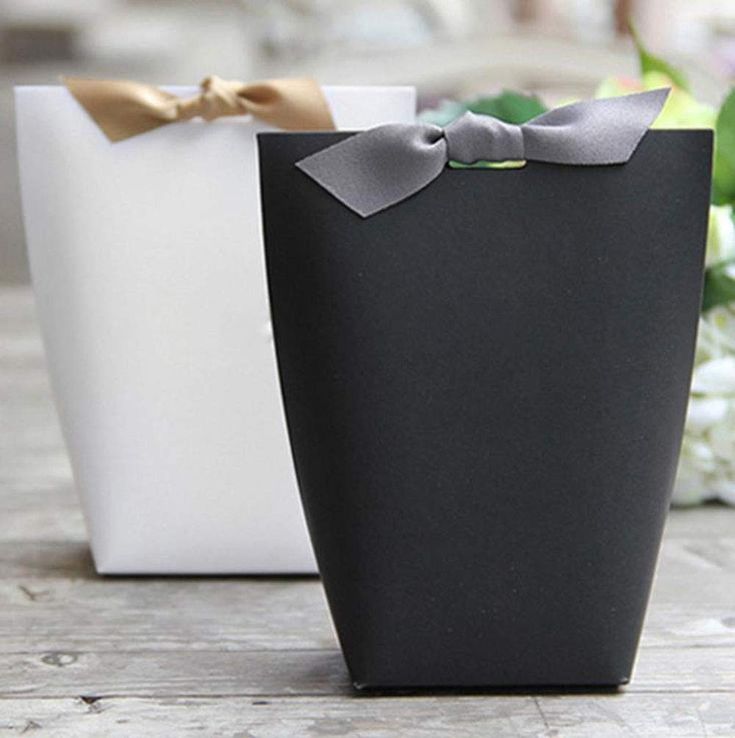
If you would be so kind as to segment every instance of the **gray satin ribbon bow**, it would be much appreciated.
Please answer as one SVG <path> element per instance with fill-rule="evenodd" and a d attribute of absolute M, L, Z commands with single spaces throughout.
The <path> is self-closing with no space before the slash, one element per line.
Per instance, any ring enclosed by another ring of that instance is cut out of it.
<path fill-rule="evenodd" d="M 670 91 L 662 89 L 621 97 L 580 102 L 549 111 L 520 126 L 506 123 L 492 117 L 467 113 L 444 128 L 427 124 L 388 124 L 360 133 L 297 162 L 296 166 L 349 208 L 363 217 L 368 217 L 405 199 L 428 185 L 439 176 L 449 161 L 471 164 L 480 161 L 526 160 L 567 165 L 606 165 L 627 163 L 650 125 L 661 111 Z"/>

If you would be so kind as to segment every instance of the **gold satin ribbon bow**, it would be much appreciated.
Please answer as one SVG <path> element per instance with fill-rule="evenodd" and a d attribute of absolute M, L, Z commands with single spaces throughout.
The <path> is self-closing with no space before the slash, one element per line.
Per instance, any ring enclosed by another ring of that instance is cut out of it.
<path fill-rule="evenodd" d="M 318 84 L 311 79 L 294 79 L 272 80 L 247 84 L 211 76 L 201 82 L 201 93 L 188 98 L 181 98 L 151 85 L 130 81 L 115 81 L 63 78 L 65 86 L 93 119 L 111 142 L 117 142 L 178 121 L 184 121 L 199 117 L 209 121 L 222 116 L 252 115 L 269 124 L 285 130 L 334 130 L 335 126 L 328 105 Z"/>

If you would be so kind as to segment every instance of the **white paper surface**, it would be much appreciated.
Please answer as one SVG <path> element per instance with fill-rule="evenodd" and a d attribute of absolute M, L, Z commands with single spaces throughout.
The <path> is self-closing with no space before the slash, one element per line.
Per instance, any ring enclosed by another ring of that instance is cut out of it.
<path fill-rule="evenodd" d="M 315 566 L 300 507 L 281 404 L 268 312 L 259 207 L 255 133 L 269 128 L 246 117 L 175 124 L 111 145 L 64 87 L 20 87 L 16 89 L 18 143 L 25 228 L 38 309 L 54 393 L 88 527 L 95 564 L 101 573 L 266 573 L 315 572 Z M 387 122 L 413 122 L 415 107 L 413 88 L 324 88 L 339 129 L 360 129 Z M 184 95 L 194 92 L 188 88 L 167 88 Z"/>

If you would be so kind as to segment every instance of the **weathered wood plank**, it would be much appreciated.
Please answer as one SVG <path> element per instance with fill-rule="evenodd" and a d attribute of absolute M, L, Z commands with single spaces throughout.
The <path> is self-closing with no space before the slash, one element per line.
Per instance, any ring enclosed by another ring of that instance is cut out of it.
<path fill-rule="evenodd" d="M 735 733 L 735 716 L 730 695 L 701 693 L 684 700 L 675 695 L 622 694 L 603 695 L 525 696 L 348 697 L 269 699 L 235 698 L 223 699 L 162 699 L 114 698 L 88 702 L 76 699 L 10 700 L 0 701 L 0 732 L 69 738 L 95 736 L 150 738 L 154 736 L 237 736 L 241 738 L 318 738 L 339 736 L 359 738 L 395 738 L 399 735 L 415 738 L 516 738 L 529 735 L 539 738 L 655 738 L 732 737 Z"/>
<path fill-rule="evenodd" d="M 52 400 L 39 333 L 34 314 L 32 296 L 28 288 L 4 289 L 0 289 L 0 488 L 3 493 L 30 492 L 71 487 L 71 473 L 68 460 L 64 450 Z M 0 521 L 0 537 L 7 535 L 17 521 L 7 520 L 3 517 Z M 26 528 L 25 534 L 30 535 L 33 528 Z"/>
<path fill-rule="evenodd" d="M 711 503 L 703 506 L 688 508 L 680 508 L 672 510 L 668 516 L 665 533 L 666 541 L 678 538 L 696 538 L 701 539 L 734 537 L 735 533 L 735 509 L 720 503 Z"/>
<path fill-rule="evenodd" d="M 198 649 L 322 648 L 331 645 L 333 636 L 321 587 L 316 579 L 202 578 L 101 578 L 95 574 L 86 544 L 19 541 L 0 543 L 0 651 L 26 651 L 31 648 L 73 650 L 112 650 L 123 647 L 139 650 Z M 642 647 L 669 647 L 676 648 L 735 645 L 735 566 L 732 562 L 733 541 L 717 539 L 700 541 L 677 539 L 665 545 L 659 575 L 644 629 Z"/>
<path fill-rule="evenodd" d="M 330 695 L 350 694 L 349 680 L 341 655 L 335 643 L 328 650 L 205 651 L 132 651 L 88 652 L 54 651 L 11 654 L 0 654 L 0 694 L 37 697 L 112 696 L 160 697 Z M 735 710 L 735 661 L 729 648 L 695 649 L 650 649 L 641 651 L 632 682 L 625 689 L 627 693 L 652 692 L 675 693 L 722 692 L 732 694 Z"/>
<path fill-rule="evenodd" d="M 315 579 L 243 579 L 237 578 L 101 579 L 91 573 L 87 579 L 68 572 L 78 572 L 76 557 L 88 557 L 85 547 L 78 550 L 70 564 L 61 553 L 48 563 L 47 577 L 11 577 L 0 579 L 0 652 L 22 652 L 30 650 L 84 650 L 107 651 L 125 648 L 136 650 L 207 650 L 213 648 L 231 650 L 324 648 L 333 645 L 333 634 L 321 586 Z M 651 603 L 641 642 L 641 648 L 733 647 L 735 653 L 735 602 L 711 603 L 703 596 L 700 602 Z M 85 558 L 90 573 L 92 564 Z"/>
<path fill-rule="evenodd" d="M 231 650 L 310 648 L 333 647 L 334 639 L 321 587 L 315 579 L 166 579 L 68 580 L 63 579 L 0 581 L 0 652 L 36 650 L 154 650 L 204 650 L 213 648 Z"/>
<path fill-rule="evenodd" d="M 25 482 L 21 477 L 11 485 L 7 480 L 0 482 L 0 544 L 10 542 L 14 543 L 30 541 L 34 543 L 43 542 L 85 543 L 87 536 L 81 509 L 70 479 L 57 481 L 51 488 L 42 489 L 33 482 L 33 477 L 25 476 Z"/>

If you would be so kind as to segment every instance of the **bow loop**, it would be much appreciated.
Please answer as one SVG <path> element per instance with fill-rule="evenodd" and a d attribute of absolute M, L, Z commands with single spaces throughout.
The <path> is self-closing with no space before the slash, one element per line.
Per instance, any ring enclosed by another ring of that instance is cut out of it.
<path fill-rule="evenodd" d="M 623 164 L 629 160 L 650 125 L 660 113 L 668 94 L 668 88 L 623 97 L 580 102 L 550 111 L 520 126 L 468 112 L 445 128 L 423 125 L 382 126 L 360 133 L 297 162 L 296 166 L 345 205 L 363 217 L 379 212 L 409 197 L 436 179 L 450 160 L 470 164 L 480 161 L 528 160 L 569 165 L 602 165 Z"/>
<path fill-rule="evenodd" d="M 218 117 L 250 114 L 276 127 L 291 130 L 334 130 L 335 126 L 327 103 L 319 86 L 313 80 L 303 79 L 273 80 L 248 85 L 237 81 L 229 81 L 210 75 L 201 84 L 199 93 L 188 98 L 181 98 L 153 86 L 131 81 L 108 81 L 67 78 L 63 80 L 68 89 L 111 141 L 119 141 L 177 121 L 186 121 L 198 117 L 210 122 Z"/>
<path fill-rule="evenodd" d="M 668 87 L 651 91 L 619 97 L 579 102 L 548 111 L 523 125 L 524 136 L 527 158 L 538 161 L 572 165 L 605 165 L 625 163 L 630 159 L 646 131 L 661 111 L 669 93 Z"/>

